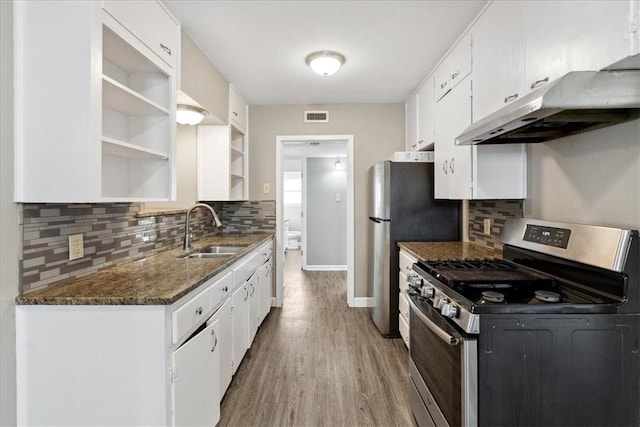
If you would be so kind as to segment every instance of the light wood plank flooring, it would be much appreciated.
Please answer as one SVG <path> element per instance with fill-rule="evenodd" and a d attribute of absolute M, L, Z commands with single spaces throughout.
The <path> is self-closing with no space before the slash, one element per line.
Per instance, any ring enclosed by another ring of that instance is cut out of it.
<path fill-rule="evenodd" d="M 383 339 L 370 319 L 366 308 L 348 308 L 346 304 L 346 272 L 306 272 L 300 269 L 300 251 L 291 251 L 286 255 L 285 270 L 285 298 L 283 308 L 273 308 L 258 332 L 252 347 L 247 353 L 222 402 L 220 426 L 415 426 L 409 407 L 407 385 L 407 367 L 408 353 L 401 339 Z"/>

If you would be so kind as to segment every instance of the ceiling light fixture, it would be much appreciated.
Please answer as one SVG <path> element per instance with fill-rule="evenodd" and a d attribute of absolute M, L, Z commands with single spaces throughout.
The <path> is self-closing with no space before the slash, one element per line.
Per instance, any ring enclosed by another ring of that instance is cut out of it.
<path fill-rule="evenodd" d="M 329 76 L 338 71 L 345 61 L 345 57 L 339 53 L 331 51 L 319 51 L 309 54 L 306 58 L 307 65 L 317 74 L 323 76 Z"/>
<path fill-rule="evenodd" d="M 339 158 L 334 164 L 334 169 L 337 170 L 341 170 L 343 169 L 343 165 L 340 160 Z"/>
<path fill-rule="evenodd" d="M 196 125 L 201 122 L 208 113 L 206 110 L 195 106 L 183 104 L 178 104 L 176 114 L 176 120 L 179 124 L 184 125 Z"/>

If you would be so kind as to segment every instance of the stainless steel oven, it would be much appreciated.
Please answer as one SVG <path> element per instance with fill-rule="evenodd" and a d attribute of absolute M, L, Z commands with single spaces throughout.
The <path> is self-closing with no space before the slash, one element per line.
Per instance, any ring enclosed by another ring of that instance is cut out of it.
<path fill-rule="evenodd" d="M 421 426 L 477 426 L 477 340 L 475 336 L 463 334 L 443 319 L 441 315 L 428 304 L 410 298 L 410 386 L 410 394 L 415 416 Z"/>
<path fill-rule="evenodd" d="M 502 233 L 504 259 L 418 261 L 406 293 L 410 304 L 410 358 L 409 365 L 411 406 L 415 419 L 420 426 L 569 426 L 640 426 L 640 241 L 638 231 L 524 219 L 510 220 Z"/>

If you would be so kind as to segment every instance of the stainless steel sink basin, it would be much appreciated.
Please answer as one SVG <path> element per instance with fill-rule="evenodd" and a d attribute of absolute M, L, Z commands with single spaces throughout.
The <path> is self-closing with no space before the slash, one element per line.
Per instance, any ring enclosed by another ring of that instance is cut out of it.
<path fill-rule="evenodd" d="M 246 246 L 210 246 L 198 250 L 193 253 L 185 255 L 179 256 L 182 258 L 197 258 L 201 259 L 212 258 L 220 258 L 235 255 L 246 249 Z"/>

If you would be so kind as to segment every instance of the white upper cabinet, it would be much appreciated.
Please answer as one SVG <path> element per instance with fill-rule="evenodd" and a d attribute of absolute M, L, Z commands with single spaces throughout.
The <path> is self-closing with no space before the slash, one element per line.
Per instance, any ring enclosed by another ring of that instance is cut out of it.
<path fill-rule="evenodd" d="M 434 106 L 435 102 L 434 95 L 434 81 L 433 76 L 430 76 L 419 89 L 418 92 L 411 97 L 405 106 L 406 141 L 405 139 L 406 151 L 415 151 L 432 149 L 435 138 L 435 119 Z"/>
<path fill-rule="evenodd" d="M 417 130 L 418 134 L 417 139 L 417 150 L 423 150 L 428 149 L 432 147 L 435 139 L 435 112 L 434 108 L 435 104 L 434 93 L 434 82 L 433 77 L 429 77 L 420 89 L 418 93 L 418 117 L 417 122 L 418 126 Z"/>
<path fill-rule="evenodd" d="M 405 147 L 406 151 L 417 151 L 418 129 L 418 122 L 419 94 L 415 93 L 405 105 Z"/>
<path fill-rule="evenodd" d="M 47 2 L 16 2 L 16 185 L 15 200 L 22 202 L 84 202 L 170 200 L 175 197 L 175 59 L 172 64 L 151 48 L 146 34 L 137 34 L 136 22 L 143 21 L 157 30 L 153 37 L 160 37 L 172 46 L 178 46 L 179 26 L 158 2 L 142 2 L 149 16 L 130 16 L 128 22 L 135 28 L 128 28 L 100 7 L 100 2 L 47 1 Z"/>
<path fill-rule="evenodd" d="M 485 117 L 525 94 L 524 65 L 524 2 L 520 0 L 503 0 L 493 2 L 483 13 L 473 27 L 473 121 L 475 122 Z"/>
<path fill-rule="evenodd" d="M 248 108 L 247 104 L 239 93 L 235 89 L 231 84 L 229 87 L 229 117 L 230 123 L 236 126 L 241 132 L 246 134 L 248 123 Z"/>
<path fill-rule="evenodd" d="M 248 145 L 245 135 L 232 125 L 229 126 L 198 126 L 197 139 L 197 164 L 198 186 L 198 200 L 207 201 L 219 201 L 248 200 Z"/>
<path fill-rule="evenodd" d="M 160 3 L 147 0 L 103 0 L 103 8 L 112 16 L 135 35 L 141 41 L 167 63 L 171 68 L 176 68 L 178 60 L 179 29 L 175 22 Z"/>
<path fill-rule="evenodd" d="M 436 110 L 435 175 L 435 197 L 453 199 L 521 199 L 526 197 L 526 152 L 523 144 L 486 146 L 455 146 L 455 137 L 471 124 L 472 110 L 472 76 L 469 76 L 436 104 Z"/>
<path fill-rule="evenodd" d="M 570 71 L 581 70 L 599 70 L 631 54 L 633 49 L 631 26 L 638 24 L 630 21 L 631 17 L 632 4 L 629 0 L 585 1 L 574 0 L 548 1 L 538 0 L 525 2 L 525 14 L 526 90 L 531 91 L 557 78 Z"/>
<path fill-rule="evenodd" d="M 456 45 L 436 69 L 433 74 L 435 87 L 435 101 L 439 100 L 468 75 L 470 74 L 472 65 L 471 38 L 471 33 L 467 33 Z"/>

